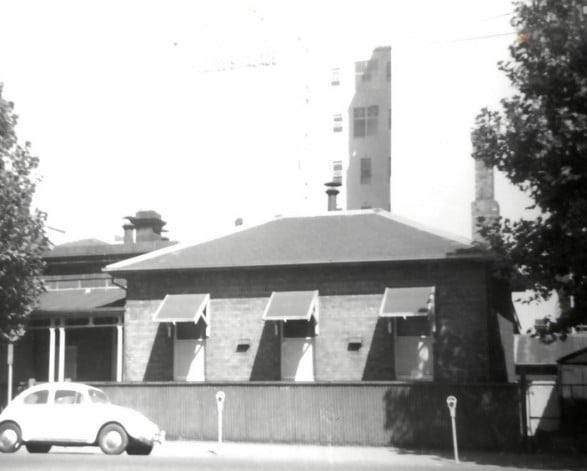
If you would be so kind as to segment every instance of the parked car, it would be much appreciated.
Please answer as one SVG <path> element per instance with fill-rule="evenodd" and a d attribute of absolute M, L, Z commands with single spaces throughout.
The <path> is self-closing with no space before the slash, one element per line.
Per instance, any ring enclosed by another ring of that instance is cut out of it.
<path fill-rule="evenodd" d="M 159 427 L 139 412 L 132 409 L 111 404 L 107 396 L 102 390 L 85 384 L 69 382 L 56 382 L 36 385 L 18 394 L 0 414 L 0 451 L 7 453 L 16 451 L 23 443 L 30 453 L 47 453 L 53 445 L 72 446 L 98 445 L 105 454 L 120 454 L 125 451 L 133 455 L 149 455 L 155 443 L 162 443 L 165 434 Z"/>

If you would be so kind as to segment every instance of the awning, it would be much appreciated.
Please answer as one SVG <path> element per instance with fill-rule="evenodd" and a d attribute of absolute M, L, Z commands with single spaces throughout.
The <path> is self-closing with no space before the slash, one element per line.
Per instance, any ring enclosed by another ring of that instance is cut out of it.
<path fill-rule="evenodd" d="M 209 294 L 182 294 L 180 295 L 167 295 L 164 299 L 153 317 L 153 322 L 192 322 L 197 323 L 201 317 L 208 325 L 208 306 L 210 298 Z"/>
<path fill-rule="evenodd" d="M 125 290 L 117 287 L 90 288 L 50 290 L 42 294 L 36 311 L 41 312 L 63 312 L 84 311 L 107 307 L 124 300 L 126 296 Z"/>
<path fill-rule="evenodd" d="M 308 320 L 313 316 L 318 321 L 318 291 L 301 291 L 273 292 L 270 298 L 263 316 L 263 320 L 268 321 Z"/>
<path fill-rule="evenodd" d="M 383 298 L 379 315 L 381 317 L 408 317 L 427 316 L 433 311 L 434 303 L 434 286 L 426 287 L 387 288 L 386 288 Z"/>

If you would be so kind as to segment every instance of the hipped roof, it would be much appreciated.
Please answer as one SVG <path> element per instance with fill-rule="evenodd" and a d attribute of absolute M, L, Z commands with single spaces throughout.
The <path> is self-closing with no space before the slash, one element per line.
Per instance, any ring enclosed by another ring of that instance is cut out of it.
<path fill-rule="evenodd" d="M 109 265 L 104 270 L 110 272 L 126 272 L 243 267 L 255 267 L 316 264 L 441 259 L 459 256 L 480 256 L 479 252 L 473 249 L 470 244 L 453 236 L 442 235 L 402 220 L 382 210 L 335 212 L 314 216 L 281 217 L 262 224 L 240 230 L 219 238 L 196 244 L 182 244 Z"/>

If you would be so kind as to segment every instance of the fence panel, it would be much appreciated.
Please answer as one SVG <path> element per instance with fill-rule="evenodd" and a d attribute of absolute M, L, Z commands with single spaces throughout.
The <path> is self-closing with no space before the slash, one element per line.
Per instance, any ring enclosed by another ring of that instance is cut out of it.
<path fill-rule="evenodd" d="M 288 383 L 281 382 L 251 383 L 227 382 L 223 383 L 105 383 L 95 384 L 107 392 L 114 403 L 130 406 L 143 412 L 167 431 L 169 438 L 216 440 L 217 434 L 216 391 L 223 390 L 226 394 L 223 428 L 223 438 L 228 441 L 303 443 L 345 445 L 397 446 L 411 448 L 451 448 L 450 418 L 446 404 L 446 396 L 454 395 L 458 397 L 457 422 L 461 447 L 466 448 L 480 448 L 503 449 L 515 447 L 520 442 L 519 397 L 517 385 L 442 385 L 431 383 Z"/>

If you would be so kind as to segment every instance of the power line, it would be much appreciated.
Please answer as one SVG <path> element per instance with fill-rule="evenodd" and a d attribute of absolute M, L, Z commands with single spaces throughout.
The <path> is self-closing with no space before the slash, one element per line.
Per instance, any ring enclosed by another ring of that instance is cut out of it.
<path fill-rule="evenodd" d="M 478 36 L 467 37 L 441 41 L 437 41 L 426 44 L 445 44 L 450 43 L 470 41 L 486 39 L 497 37 L 500 37 L 519 34 L 517 32 L 514 31 L 510 32 L 493 34 Z"/>

